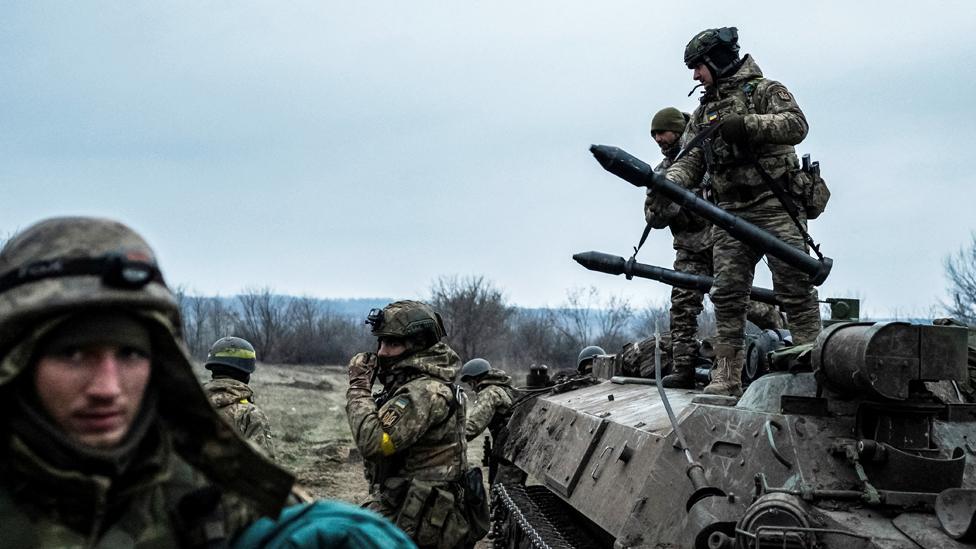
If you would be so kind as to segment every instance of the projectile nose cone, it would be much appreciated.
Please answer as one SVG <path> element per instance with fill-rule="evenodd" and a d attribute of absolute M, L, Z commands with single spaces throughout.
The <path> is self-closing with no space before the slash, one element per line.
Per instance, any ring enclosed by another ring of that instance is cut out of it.
<path fill-rule="evenodd" d="M 586 266 L 591 260 L 592 252 L 581 252 L 573 255 L 572 257 L 575 261 L 581 265 Z"/>
<path fill-rule="evenodd" d="M 615 147 L 593 144 L 590 148 L 591 153 L 604 168 L 607 168 L 615 162 Z"/>

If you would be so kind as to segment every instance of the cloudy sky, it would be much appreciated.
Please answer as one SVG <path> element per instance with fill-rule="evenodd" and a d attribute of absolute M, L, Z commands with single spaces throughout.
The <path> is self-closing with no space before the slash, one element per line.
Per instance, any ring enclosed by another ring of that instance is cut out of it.
<path fill-rule="evenodd" d="M 68 214 L 102 215 L 131 223 L 155 245 L 168 280 L 203 293 L 233 293 L 247 286 L 270 286 L 281 292 L 328 297 L 423 295 L 438 274 L 484 274 L 521 306 L 556 305 L 570 287 L 594 285 L 642 304 L 666 300 L 667 287 L 587 272 L 570 255 L 591 249 L 626 255 L 642 230 L 642 192 L 604 172 L 586 150 L 591 143 L 615 144 L 652 163 L 660 158 L 646 131 L 651 114 L 665 105 L 694 109 L 691 74 L 680 59 L 687 40 L 704 27 L 736 25 L 744 52 L 751 53 L 768 76 L 786 83 L 806 113 L 812 131 L 799 149 L 819 159 L 834 196 L 826 213 L 810 227 L 836 265 L 820 296 L 857 295 L 873 315 L 925 311 L 944 296 L 943 258 L 967 243 L 976 225 L 976 190 L 972 183 L 976 87 L 976 2 L 681 2 L 561 2 L 469 2 L 5 2 L 0 19 L 0 230 L 6 235 L 43 217 Z M 669 266 L 673 257 L 668 233 L 653 233 L 639 259 Z"/>

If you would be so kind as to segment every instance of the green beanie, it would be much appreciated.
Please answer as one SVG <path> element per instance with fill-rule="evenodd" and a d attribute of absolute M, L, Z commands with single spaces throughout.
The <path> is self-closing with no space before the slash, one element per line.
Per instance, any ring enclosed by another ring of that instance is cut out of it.
<path fill-rule="evenodd" d="M 686 125 L 686 118 L 677 108 L 671 107 L 667 107 L 657 112 L 653 117 L 650 128 L 651 132 L 662 131 L 672 131 L 679 134 L 683 133 Z"/>

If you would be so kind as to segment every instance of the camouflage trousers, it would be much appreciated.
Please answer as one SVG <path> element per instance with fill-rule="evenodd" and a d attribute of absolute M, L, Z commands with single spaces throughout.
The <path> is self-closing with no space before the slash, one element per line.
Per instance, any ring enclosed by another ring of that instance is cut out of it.
<path fill-rule="evenodd" d="M 694 362 L 694 357 L 698 352 L 696 338 L 698 327 L 698 317 L 703 309 L 704 293 L 698 290 L 673 287 L 671 292 L 670 321 L 672 360 L 674 371 L 692 369 Z M 691 274 L 707 276 L 712 276 L 712 248 L 696 252 L 677 248 L 674 264 L 675 270 Z"/>
<path fill-rule="evenodd" d="M 717 329 L 716 345 L 728 345 L 735 349 L 742 349 L 745 323 L 750 289 L 754 278 L 755 266 L 762 257 L 761 253 L 736 239 L 720 228 L 713 227 L 715 242 L 713 250 L 715 278 L 710 296 L 715 309 Z M 820 331 L 821 323 L 817 293 L 808 276 L 778 259 L 769 257 L 769 267 L 772 273 L 774 291 L 783 311 L 787 314 L 789 325 L 795 345 L 813 341 Z M 806 249 L 802 236 L 779 201 L 774 198 L 734 213 L 796 248 Z"/>

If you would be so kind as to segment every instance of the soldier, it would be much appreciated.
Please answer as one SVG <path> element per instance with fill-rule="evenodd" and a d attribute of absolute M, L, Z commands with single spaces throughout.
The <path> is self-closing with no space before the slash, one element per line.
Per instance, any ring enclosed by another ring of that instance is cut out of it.
<path fill-rule="evenodd" d="M 686 273 L 711 277 L 713 273 L 712 256 L 713 238 L 711 224 L 695 215 L 690 214 L 666 198 L 649 190 L 644 205 L 645 219 L 651 227 L 659 229 L 669 227 L 672 233 L 675 252 L 674 269 Z M 672 373 L 662 378 L 662 386 L 669 388 L 695 388 L 695 368 L 699 344 L 696 338 L 698 327 L 697 319 L 704 307 L 704 294 L 701 290 L 675 287 L 671 291 L 670 316 L 670 340 L 663 346 L 671 348 Z M 668 107 L 657 112 L 652 119 L 651 136 L 660 147 L 664 158 L 654 171 L 664 172 L 672 165 L 681 148 L 680 144 L 690 116 L 673 107 Z M 748 319 L 761 327 L 782 328 L 783 324 L 775 307 L 759 302 L 749 304 Z M 703 182 L 693 188 L 696 193 L 702 192 Z"/>
<path fill-rule="evenodd" d="M 711 225 L 700 218 L 685 211 L 667 199 L 648 189 L 644 208 L 646 221 L 653 228 L 671 227 L 675 252 L 674 269 L 685 273 L 708 276 L 712 275 L 712 246 Z M 698 316 L 703 309 L 704 294 L 701 290 L 673 287 L 671 295 L 670 318 L 672 373 L 662 378 L 662 386 L 674 388 L 695 388 L 695 358 L 697 347 Z M 668 107 L 655 114 L 651 124 L 651 136 L 660 147 L 664 158 L 654 171 L 666 171 L 673 163 L 681 148 L 680 137 L 684 134 L 690 115 L 682 113 L 676 108 Z M 695 192 L 701 192 L 701 179 L 692 187 Z"/>
<path fill-rule="evenodd" d="M 514 402 L 514 390 L 511 384 L 511 377 L 501 370 L 492 368 L 487 360 L 480 358 L 476 358 L 464 364 L 459 375 L 459 382 L 468 383 L 477 395 L 477 400 L 468 413 L 466 421 L 466 437 L 468 441 L 472 440 L 477 437 L 487 428 L 492 436 L 496 439 L 500 429 L 504 426 L 511 414 L 511 408 Z"/>
<path fill-rule="evenodd" d="M 378 341 L 377 353 L 358 353 L 350 361 L 346 411 L 355 442 L 366 462 L 370 494 L 365 506 L 393 520 L 422 547 L 455 548 L 471 543 L 484 535 L 484 528 L 472 528 L 472 506 L 487 509 L 486 502 L 473 501 L 480 497 L 468 483 L 465 429 L 465 405 L 463 392 L 452 383 L 459 367 L 459 357 L 442 339 L 446 334 L 440 316 L 424 303 L 413 301 L 398 301 L 370 312 L 366 319 Z M 376 398 L 370 393 L 375 378 L 383 384 L 383 391 Z M 480 469 L 477 473 L 481 500 L 484 496 L 480 481 Z"/>
<path fill-rule="evenodd" d="M 275 460 L 275 450 L 269 421 L 265 413 L 254 404 L 253 391 L 249 385 L 250 376 L 255 370 L 256 354 L 252 345 L 244 339 L 235 337 L 225 337 L 216 341 L 209 350 L 205 368 L 212 372 L 212 380 L 205 384 L 204 388 L 211 402 L 244 439 L 256 446 L 270 458 Z"/>
<path fill-rule="evenodd" d="M 596 356 L 605 355 L 606 353 L 601 347 L 593 345 L 582 348 L 578 356 L 577 363 L 577 372 L 580 374 L 588 374 L 592 373 L 592 367 L 593 361 Z"/>
<path fill-rule="evenodd" d="M 707 172 L 713 198 L 720 206 L 800 249 L 806 249 L 804 238 L 797 224 L 805 226 L 806 220 L 803 208 L 798 208 L 796 223 L 767 182 L 764 172 L 777 184 L 792 190 L 794 181 L 799 181 L 800 167 L 794 148 L 807 134 L 808 125 L 792 94 L 781 83 L 766 79 L 749 54 L 740 59 L 737 30 L 733 27 L 705 30 L 694 37 L 685 48 L 684 61 L 704 89 L 700 105 L 693 113 L 683 141 L 692 146 L 695 137 L 715 123 L 722 123 L 717 132 L 702 140 L 667 170 L 667 178 L 687 188 L 694 188 Z M 715 279 L 710 296 L 715 308 L 718 335 L 715 339 L 716 363 L 711 382 L 704 391 L 713 394 L 740 395 L 744 328 L 749 292 L 760 253 L 721 230 L 714 230 L 713 264 Z M 821 328 L 816 292 L 807 275 L 772 257 L 769 262 L 777 298 L 788 317 L 795 344 L 813 341 Z"/>
<path fill-rule="evenodd" d="M 487 428 L 491 437 L 485 439 L 485 464 L 489 469 L 488 479 L 490 484 L 495 482 L 497 476 L 499 481 L 509 483 L 524 483 L 524 474 L 496 453 L 503 441 L 508 422 L 511 417 L 516 395 L 511 383 L 511 377 L 501 370 L 492 368 L 488 360 L 477 358 L 465 363 L 460 373 L 459 381 L 469 384 L 477 394 L 477 399 L 467 415 L 466 426 L 466 437 L 468 441 L 475 439 Z"/>
<path fill-rule="evenodd" d="M 180 317 L 175 295 L 166 287 L 149 245 L 127 226 L 107 220 L 88 218 L 57 218 L 36 223 L 8 241 L 0 253 L 0 400 L 5 408 L 0 420 L 0 520 L 4 547 L 223 547 L 234 539 L 277 540 L 285 528 L 301 547 L 317 547 L 316 539 L 332 538 L 340 547 L 349 536 L 371 534 L 394 545 L 409 546 L 409 541 L 386 522 L 344 505 L 319 504 L 290 507 L 276 522 L 259 516 L 279 517 L 294 479 L 241 440 L 210 406 L 195 377 L 179 336 Z"/>

